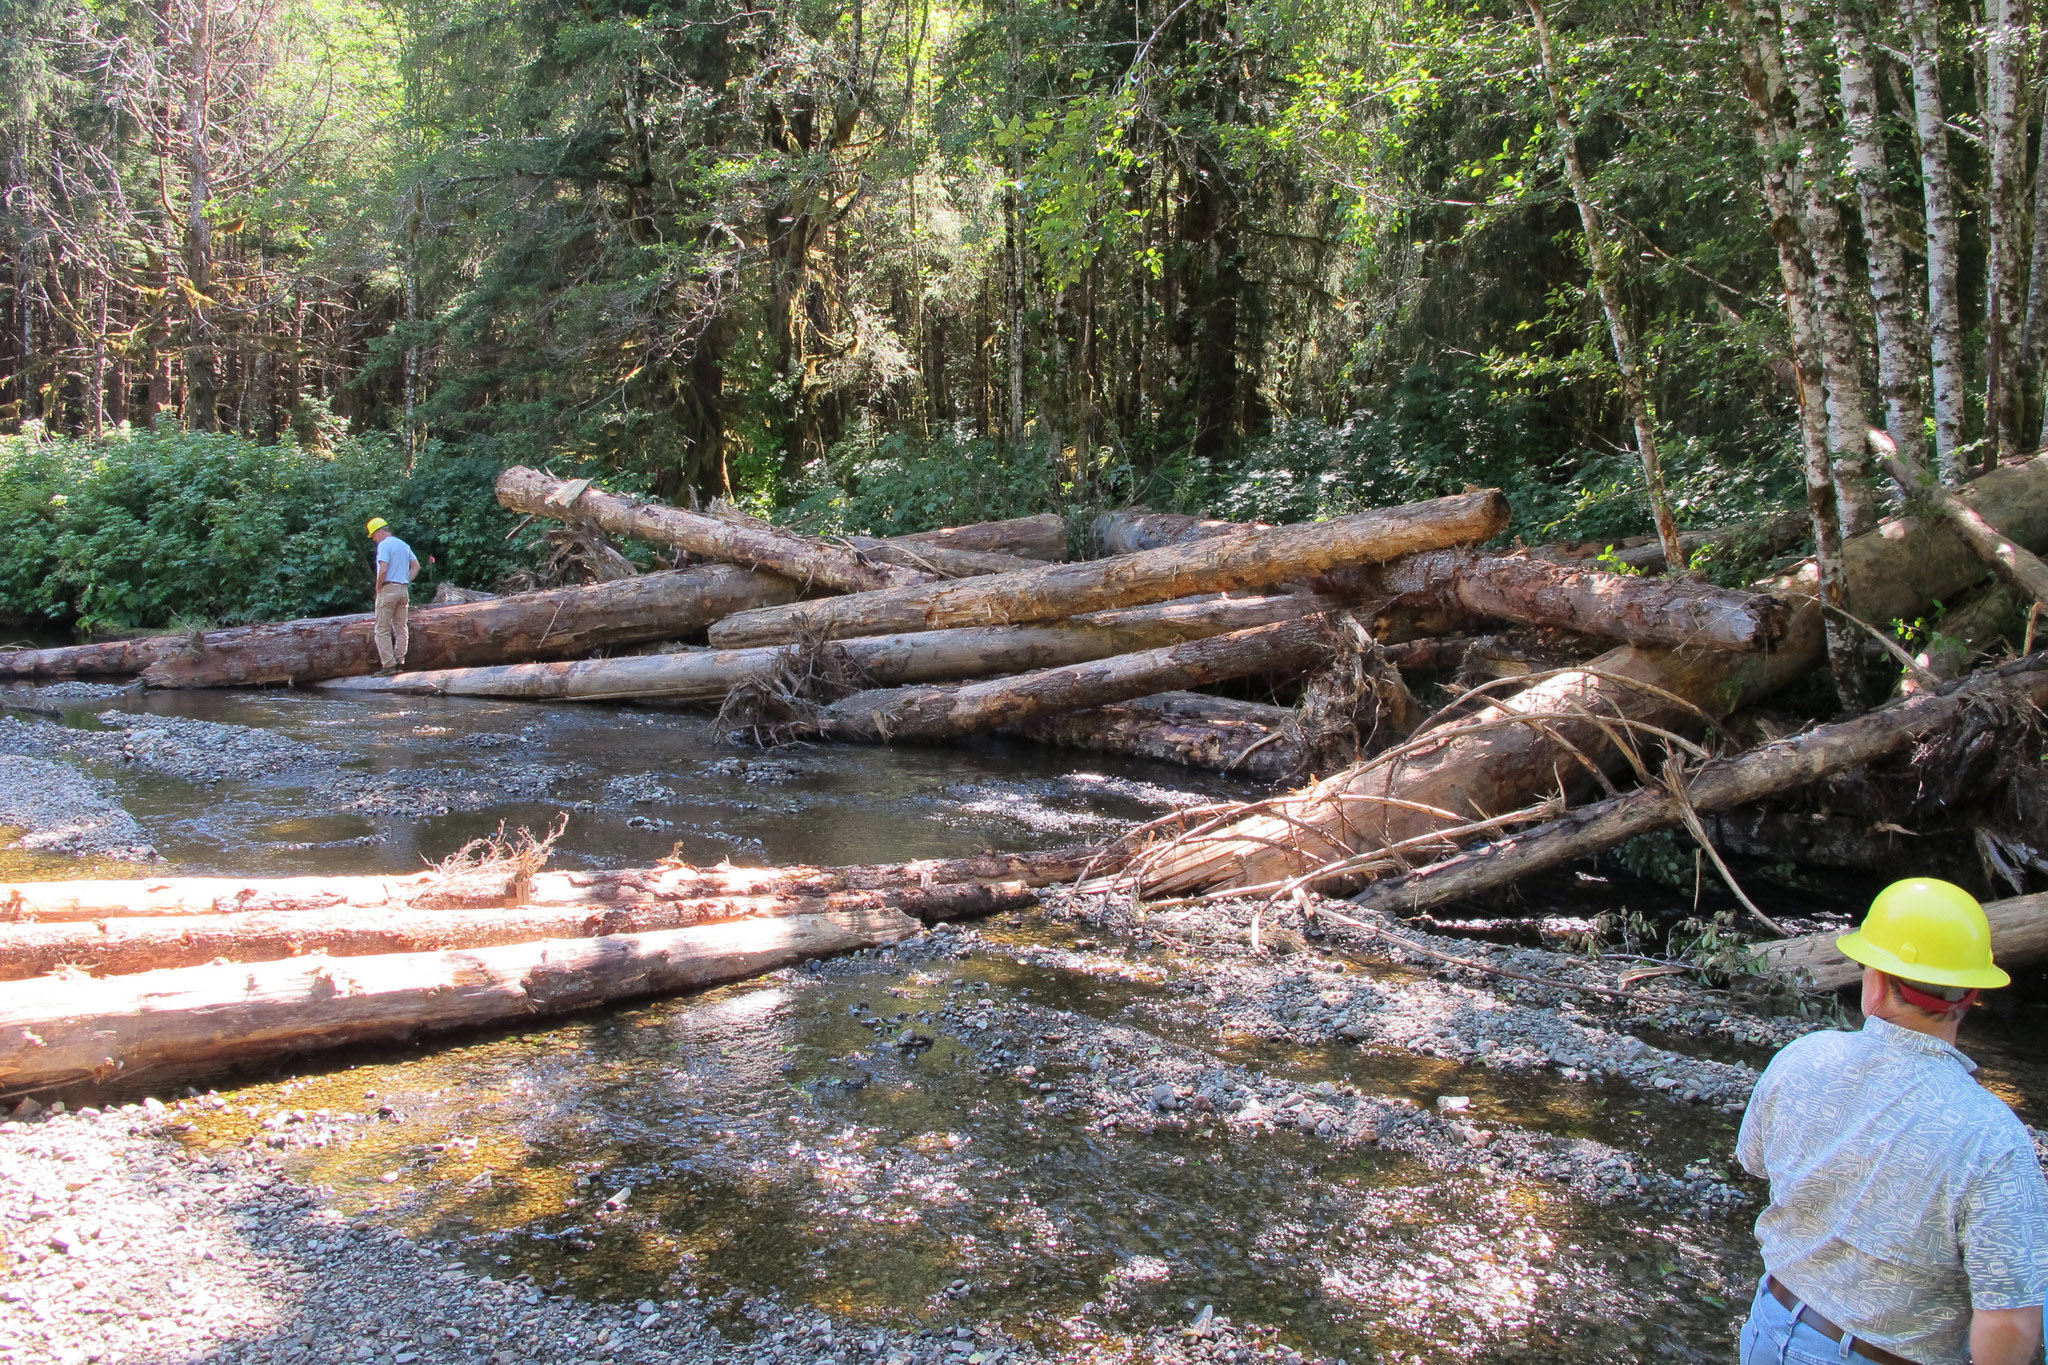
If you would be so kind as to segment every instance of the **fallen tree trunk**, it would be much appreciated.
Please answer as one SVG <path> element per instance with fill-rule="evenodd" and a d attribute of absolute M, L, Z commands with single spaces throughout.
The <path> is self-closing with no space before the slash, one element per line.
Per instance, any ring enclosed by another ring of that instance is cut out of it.
<path fill-rule="evenodd" d="M 1115 558 L 852 596 L 736 614 L 712 628 L 710 643 L 723 648 L 779 643 L 801 638 L 834 638 L 1049 620 L 1116 607 L 1164 601 L 1199 593 L 1240 590 L 1312 576 L 1343 565 L 1384 560 L 1427 549 L 1485 539 L 1506 525 L 1507 507 L 1499 492 L 1491 490 L 1308 525 L 1246 530 Z"/>
<path fill-rule="evenodd" d="M 1977 676 L 1945 692 L 1912 696 L 1843 722 L 1821 726 L 1732 757 L 1710 761 L 1684 777 L 1678 789 L 1650 786 L 1581 808 L 1540 826 L 1508 835 L 1412 872 L 1376 882 L 1353 898 L 1367 907 L 1399 914 L 1416 913 L 1503 887 L 1530 875 L 1609 850 L 1636 836 L 1684 824 L 1688 810 L 1701 814 L 1723 811 L 1806 785 L 1865 764 L 1955 723 L 1966 708 L 2000 698 L 2022 700 L 2032 706 L 2048 705 L 2048 656 L 2036 656 L 2018 665 Z"/>
<path fill-rule="evenodd" d="M 474 603 L 425 607 L 411 612 L 408 663 L 429 669 L 580 655 L 594 649 L 688 636 L 734 611 L 761 604 L 793 601 L 797 590 L 788 580 L 724 565 L 704 565 L 576 587 L 510 595 Z M 147 666 L 142 679 L 150 687 L 184 688 L 295 683 L 376 671 L 378 664 L 372 615 L 365 614 L 231 628 L 178 639 L 180 646 Z"/>
<path fill-rule="evenodd" d="M 2042 605 L 2048 605 L 2048 563 L 2004 535 L 1983 516 L 1905 456 L 1889 450 L 1892 443 L 1882 433 L 1871 432 L 1872 445 L 1886 452 L 1880 460 L 1884 469 L 1907 497 L 1924 499 L 1946 519 L 1994 573 Z"/>
<path fill-rule="evenodd" d="M 1026 723 L 1044 714 L 1079 709 L 1256 674 L 1297 672 L 1318 662 L 1328 651 L 1327 617 L 1313 616 L 1092 662 L 1039 670 L 980 683 L 858 692 L 818 709 L 814 718 L 787 723 L 778 729 L 786 737 L 815 737 L 864 742 L 934 742 Z"/>
<path fill-rule="evenodd" d="M 1789 605 L 1765 594 L 1724 589 L 1682 578 L 1656 578 L 1614 574 L 1520 557 L 1491 556 L 1463 548 L 1418 554 L 1383 566 L 1341 570 L 1318 579 L 1317 588 L 1360 600 L 1417 598 L 1478 617 L 1549 627 L 1642 644 L 1739 651 L 1760 650 L 1782 635 L 1791 613 Z"/>
<path fill-rule="evenodd" d="M 0 651 L 0 679 L 51 679 L 109 677 L 133 677 L 161 659 L 190 647 L 197 633 L 149 636 L 92 644 Z"/>
<path fill-rule="evenodd" d="M 942 578 L 963 578 L 1010 572 L 1035 567 L 1041 561 L 1002 552 L 960 550 L 941 545 L 915 546 L 867 536 L 836 537 L 864 558 L 924 573 L 927 581 Z"/>
<path fill-rule="evenodd" d="M 57 922 L 129 917 L 354 909 L 429 910 L 486 909 L 508 906 L 600 906 L 727 897 L 804 898 L 847 892 L 952 886 L 972 882 L 1019 883 L 1036 888 L 1074 879 L 1104 856 L 1093 846 L 1071 846 L 1041 851 L 875 865 L 705 868 L 666 863 L 649 868 L 519 873 L 502 869 L 472 869 L 450 874 L 430 870 L 413 875 L 268 878 L 166 878 L 32 882 L 0 885 L 0 922 Z"/>
<path fill-rule="evenodd" d="M 1305 594 L 1217 597 L 1113 610 L 1046 624 L 957 629 L 849 639 L 824 646 L 840 653 L 848 669 L 880 686 L 950 681 L 1086 661 L 1202 638 L 1340 608 L 1338 598 Z M 674 702 L 719 703 L 737 686 L 764 683 L 800 654 L 801 646 L 779 645 L 737 650 L 703 650 L 657 655 L 414 672 L 337 680 L 323 685 L 336 690 L 598 701 L 658 698 Z"/>
<path fill-rule="evenodd" d="M 747 896 L 698 899 L 645 899 L 595 907 L 522 905 L 490 910 L 312 910 L 108 919 L 99 921 L 0 925 L 0 981 L 27 979 L 67 968 L 105 977 L 199 965 L 215 961 L 262 962 L 317 953 L 340 957 L 482 948 L 529 941 L 662 931 L 727 920 L 892 911 L 929 923 L 982 916 L 1034 903 L 1037 895 L 1019 882 L 836 892 L 808 897 Z"/>
<path fill-rule="evenodd" d="M 1002 553 L 1043 562 L 1061 562 L 1068 558 L 1068 534 L 1065 519 L 1057 513 L 1046 513 L 888 537 L 884 543 L 914 546 L 931 546 L 968 552 Z"/>
<path fill-rule="evenodd" d="M 1616 771 L 1625 759 L 1612 740 L 1624 728 L 1650 726 L 1694 731 L 1705 715 L 1722 715 L 1771 693 L 1811 670 L 1824 659 L 1823 623 L 1812 563 L 1759 587 L 1796 603 L 1792 618 L 1775 648 L 1750 654 L 1622 646 L 1579 668 L 1554 675 L 1495 705 L 1424 733 L 1395 749 L 1231 822 L 1173 838 L 1145 856 L 1140 884 L 1147 895 L 1283 881 L 1350 857 L 1518 809 L 1564 782 L 1581 787 L 1592 769 Z M 1893 518 L 1844 545 L 1844 568 L 1852 610 L 1866 619 L 1910 618 L 1982 577 L 1982 563 L 1947 521 Z M 2019 544 L 2048 544 L 2048 455 L 1982 476 L 1960 495 Z"/>
<path fill-rule="evenodd" d="M 245 1063 L 348 1044 L 403 1040 L 423 1034 L 529 1021 L 618 1001 L 691 990 L 739 980 L 806 960 L 901 941 L 922 930 L 916 919 L 884 908 L 735 921 L 660 932 L 533 942 L 469 951 L 394 954 L 340 959 L 317 956 L 261 963 L 194 967 L 107 978 L 52 977 L 0 986 L 0 1091 L 15 1092 L 81 1082 L 167 1081 Z"/>
<path fill-rule="evenodd" d="M 1099 515 L 1092 525 L 1092 533 L 1103 554 L 1109 556 L 1128 554 L 1168 545 L 1209 538 L 1251 526 L 1266 528 L 1268 523 L 1245 523 L 1174 513 L 1160 513 L 1133 509 Z"/>
<path fill-rule="evenodd" d="M 1863 967 L 1842 955 L 1835 945 L 1838 931 L 1767 942 L 1753 949 L 1763 970 L 1784 974 L 1820 990 L 1835 990 L 1854 985 L 1861 979 Z M 1991 926 L 1993 958 L 2003 967 L 2026 966 L 2048 958 L 2048 892 L 1987 903 L 1983 906 Z"/>
<path fill-rule="evenodd" d="M 1006 727 L 1004 733 L 1051 745 L 1151 760 L 1240 775 L 1258 781 L 1279 781 L 1299 772 L 1305 761 L 1301 743 L 1288 729 L 1295 716 L 1289 708 L 1176 690 L 1118 704 L 1045 716 L 1018 726 Z"/>
<path fill-rule="evenodd" d="M 931 573 L 875 562 L 853 550 L 758 522 L 719 518 L 612 494 L 591 486 L 588 480 L 561 480 L 542 471 L 517 465 L 502 472 L 496 483 L 497 500 L 511 511 L 560 520 L 584 519 L 612 534 L 674 547 L 704 557 L 779 574 L 800 584 L 856 592 L 933 582 Z"/>

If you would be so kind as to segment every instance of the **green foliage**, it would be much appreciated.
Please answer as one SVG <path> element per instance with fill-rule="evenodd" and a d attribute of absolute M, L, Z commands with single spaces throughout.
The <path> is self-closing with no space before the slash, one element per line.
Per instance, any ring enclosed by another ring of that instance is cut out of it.
<path fill-rule="evenodd" d="M 1062 507 L 1071 488 L 1043 447 L 1009 447 L 998 441 L 948 432 L 926 443 L 898 433 L 877 437 L 866 427 L 834 448 L 829 457 L 806 468 L 798 499 L 786 518 L 806 530 L 893 536 L 943 526 L 1032 514 Z"/>
<path fill-rule="evenodd" d="M 349 438 L 322 452 L 289 443 L 266 447 L 236 436 L 125 431 L 102 443 L 43 437 L 33 431 L 0 439 L 0 538 L 10 548 L 0 559 L 0 620 L 75 624 L 82 630 L 163 626 L 175 620 L 233 623 L 324 615 L 368 608 L 372 578 L 363 524 L 372 515 L 387 516 L 424 562 L 423 585 L 445 578 L 470 585 L 496 581 L 525 548 L 504 540 L 513 520 L 492 497 L 495 464 L 430 447 L 408 471 L 401 447 L 383 435 Z"/>
<path fill-rule="evenodd" d="M 1676 833 L 1666 830 L 1634 837 L 1613 850 L 1609 856 L 1620 866 L 1634 875 L 1673 889 L 1690 889 L 1696 882 L 1696 851 Z"/>

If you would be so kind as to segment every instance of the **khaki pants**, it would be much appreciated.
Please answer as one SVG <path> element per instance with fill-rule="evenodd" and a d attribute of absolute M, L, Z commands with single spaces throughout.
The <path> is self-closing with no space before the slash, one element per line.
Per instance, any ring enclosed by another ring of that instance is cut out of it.
<path fill-rule="evenodd" d="M 402 667 L 408 648 L 409 588 L 403 584 L 388 584 L 376 593 L 374 637 L 382 667 L 388 669 Z"/>

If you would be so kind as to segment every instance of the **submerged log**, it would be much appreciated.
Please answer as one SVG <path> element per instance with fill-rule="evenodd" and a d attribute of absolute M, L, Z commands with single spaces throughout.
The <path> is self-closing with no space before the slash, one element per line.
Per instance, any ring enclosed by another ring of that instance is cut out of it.
<path fill-rule="evenodd" d="M 1019 882 L 977 883 L 841 892 L 799 897 L 752 896 L 624 901 L 596 907 L 520 905 L 488 910 L 298 910 L 0 925 L 0 981 L 31 979 L 66 967 L 104 977 L 200 965 L 215 961 L 260 962 L 318 953 L 339 957 L 481 948 L 532 941 L 662 931 L 727 920 L 888 911 L 903 913 L 927 923 L 981 916 L 1033 904 L 1037 894 Z"/>
<path fill-rule="evenodd" d="M 1317 581 L 1318 588 L 1361 600 L 1419 598 L 1478 617 L 1549 627 L 1637 643 L 1739 651 L 1760 650 L 1781 636 L 1790 617 L 1789 605 L 1765 594 L 1724 589 L 1686 579 L 1622 575 L 1520 557 L 1493 556 L 1466 549 L 1448 549 L 1412 556 L 1383 566 L 1341 570 Z"/>
<path fill-rule="evenodd" d="M 1977 676 L 1943 693 L 1908 697 L 1847 721 L 1821 726 L 1731 757 L 1710 761 L 1686 776 L 1677 791 L 1654 785 L 1580 808 L 1548 823 L 1506 836 L 1409 873 L 1374 883 L 1353 898 L 1369 908 L 1408 915 L 1504 887 L 1535 873 L 1607 851 L 1636 836 L 1684 824 L 1688 808 L 1699 814 L 1719 812 L 1789 791 L 1863 765 L 1954 724 L 1967 708 L 1999 699 L 2018 700 L 2035 707 L 2048 705 L 2048 656 L 2036 656 L 2017 665 Z"/>
<path fill-rule="evenodd" d="M 411 875 L 265 878 L 165 878 L 32 882 L 0 885 L 0 922 L 65 922 L 125 917 L 331 910 L 487 909 L 504 906 L 599 906 L 730 897 L 802 898 L 845 892 L 952 886 L 971 882 L 1018 883 L 1037 888 L 1076 878 L 1103 858 L 1093 846 L 1071 846 L 1035 852 L 918 860 L 894 864 L 750 868 L 666 863 L 649 868 L 517 873 L 479 869 L 451 875 L 432 870 Z"/>
<path fill-rule="evenodd" d="M 1754 951 L 1762 969 L 1783 974 L 1822 990 L 1835 990 L 1854 985 L 1861 979 L 1863 967 L 1845 957 L 1834 944 L 1841 933 L 1829 932 L 1758 944 Z M 2028 966 L 2048 958 L 2048 892 L 1985 903 L 1984 909 L 1991 926 L 1993 958 L 2002 967 Z"/>
<path fill-rule="evenodd" d="M 1046 744 L 1171 763 L 1194 768 L 1235 774 L 1259 781 L 1278 781 L 1298 773 L 1306 760 L 1299 739 L 1288 729 L 1295 716 L 1290 708 L 1176 690 L 1118 704 L 1045 716 L 1003 732 Z"/>
<path fill-rule="evenodd" d="M 1214 597 L 1115 610 L 1036 625 L 977 627 L 849 639 L 824 646 L 840 653 L 851 671 L 881 686 L 950 681 L 1088 661 L 1201 638 L 1341 608 L 1340 599 L 1306 593 L 1268 596 Z M 802 646 L 780 645 L 737 650 L 706 649 L 658 655 L 415 672 L 351 678 L 323 684 L 337 690 L 592 701 L 647 699 L 716 704 L 736 687 L 765 682 L 800 653 Z"/>
<path fill-rule="evenodd" d="M 801 638 L 834 638 L 1050 620 L 1115 607 L 1164 601 L 1199 593 L 1241 590 L 1312 576 L 1343 565 L 1380 561 L 1423 550 L 1485 539 L 1505 526 L 1508 512 L 1500 493 L 1489 490 L 1309 525 L 1245 530 L 1114 558 L 945 583 L 862 594 L 734 615 L 711 630 L 711 644 L 725 648 L 786 642 Z"/>
<path fill-rule="evenodd" d="M 673 547 L 715 560 L 766 570 L 803 584 L 855 592 L 933 582 L 934 574 L 875 562 L 853 550 L 762 523 L 720 518 L 613 494 L 591 486 L 588 480 L 563 480 L 529 467 L 515 466 L 500 474 L 496 486 L 498 501 L 509 510 L 540 517 L 586 520 L 609 533 Z"/>
<path fill-rule="evenodd" d="M 1283 880 L 1363 852 L 1516 809 L 1565 783 L 1582 787 L 1590 768 L 1617 771 L 1625 759 L 1612 740 L 1620 728 L 1643 725 L 1696 731 L 1703 714 L 1720 716 L 1773 692 L 1819 665 L 1825 653 L 1817 574 L 1810 563 L 1759 588 L 1795 602 L 1794 615 L 1775 649 L 1748 654 L 1622 646 L 1579 668 L 1547 678 L 1498 704 L 1426 732 L 1402 746 L 1285 798 L 1270 808 L 1155 851 L 1144 866 L 1143 889 L 1149 895 Z M 1948 522 L 1907 517 L 1890 520 L 1844 544 L 1844 568 L 1852 610 L 1867 619 L 1910 618 L 1982 577 L 1982 562 Z M 1958 494 L 2019 544 L 2048 544 L 2048 455 L 1986 475 Z"/>
<path fill-rule="evenodd" d="M 348 1044 L 404 1040 L 423 1034 L 528 1021 L 619 1001 L 697 989 L 746 978 L 805 960 L 901 941 L 921 931 L 919 922 L 896 910 L 878 909 L 723 922 L 670 931 L 536 942 L 474 950 L 335 958 L 315 956 L 253 964 L 190 967 L 107 978 L 60 976 L 0 985 L 0 1093 L 81 1082 L 167 1081 L 245 1063 Z"/>
<path fill-rule="evenodd" d="M 790 737 L 809 736 L 864 742 L 934 742 L 1025 723 L 1046 714 L 1107 704 L 1155 693 L 1259 674 L 1297 672 L 1319 661 L 1328 650 L 1327 617 L 1313 616 L 1087 663 L 1039 670 L 980 683 L 862 691 L 818 709 L 815 718 L 783 727 Z"/>
<path fill-rule="evenodd" d="M 692 635 L 731 612 L 754 606 L 795 600 L 796 588 L 788 580 L 725 565 L 704 565 L 582 586 L 511 595 L 473 603 L 419 608 L 411 613 L 408 663 L 421 667 L 444 668 L 574 656 L 595 649 Z M 144 670 L 143 681 L 150 687 L 184 688 L 293 683 L 372 672 L 379 667 L 372 615 L 363 614 L 224 629 L 176 639 L 180 647 L 159 657 Z"/>

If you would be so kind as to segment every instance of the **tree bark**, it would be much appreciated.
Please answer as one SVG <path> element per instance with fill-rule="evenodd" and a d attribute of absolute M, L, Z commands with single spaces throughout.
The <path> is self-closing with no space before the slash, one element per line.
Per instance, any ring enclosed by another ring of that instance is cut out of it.
<path fill-rule="evenodd" d="M 1421 734 L 1405 745 L 1289 796 L 1269 814 L 1256 814 L 1150 855 L 1141 884 L 1148 895 L 1212 886 L 1261 884 L 1310 871 L 1338 858 L 1444 830 L 1474 818 L 1502 815 L 1565 783 L 1582 786 L 1589 769 L 1615 770 L 1624 762 L 1611 737 L 1624 724 L 1647 724 L 1683 731 L 1701 724 L 1696 710 L 1720 716 L 1785 686 L 1821 661 L 1825 650 L 1814 565 L 1758 586 L 1799 602 L 1783 638 L 1771 652 L 1743 654 L 1622 646 L 1581 669 L 1562 672 L 1492 706 Z M 1846 577 L 1865 609 L 1880 621 L 1915 615 L 1982 577 L 1982 562 L 1949 522 L 1899 518 L 1845 544 Z M 1978 479 L 1962 496 L 2018 543 L 2048 545 L 2048 455 Z"/>
<path fill-rule="evenodd" d="M 822 915 L 900 913 L 927 923 L 981 916 L 1032 904 L 1037 894 L 1017 882 L 835 892 L 815 897 L 737 897 L 625 901 L 599 907 L 522 905 L 482 910 L 303 910 L 0 925 L 0 981 L 23 980 L 69 967 L 102 977 L 195 966 L 215 961 L 265 962 L 317 953 L 338 957 L 486 948 L 508 944 L 663 931 L 722 921 Z"/>
<path fill-rule="evenodd" d="M 14 679 L 105 678 L 134 677 L 156 662 L 191 646 L 191 635 L 165 635 L 142 637 L 84 645 L 0 651 L 0 678 Z"/>
<path fill-rule="evenodd" d="M 1928 314 L 1937 466 L 1944 484 L 1956 485 L 1964 475 L 1961 451 L 1965 440 L 1966 382 L 1958 280 L 1958 224 L 1955 210 L 1940 73 L 1939 6 L 1936 0 L 1901 0 L 1901 16 L 1910 38 L 1914 86 L 1914 110 L 1920 153 L 1927 263 Z"/>
<path fill-rule="evenodd" d="M 333 959 L 320 956 L 254 964 L 192 967 L 103 979 L 60 977 L 12 984 L 0 991 L 0 1093 L 82 1082 L 170 1081 L 245 1063 L 350 1044 L 403 1040 L 430 1033 L 524 1022 L 619 1001 L 691 990 L 743 979 L 809 959 L 902 941 L 920 932 L 918 921 L 891 909 L 729 922 L 654 933 L 543 941 L 476 950 Z"/>
<path fill-rule="evenodd" d="M 1087 663 L 1040 670 L 984 682 L 945 687 L 879 689 L 858 693 L 821 708 L 813 720 L 789 726 L 790 737 L 806 736 L 868 742 L 935 742 L 1022 723 L 1049 713 L 1079 709 L 1247 676 L 1301 671 L 1324 657 L 1328 648 L 1328 618 L 1318 615 Z"/>
<path fill-rule="evenodd" d="M 1002 732 L 1046 744 L 1163 762 L 1241 776 L 1256 781 L 1280 781 L 1299 772 L 1306 762 L 1301 743 L 1286 731 L 1295 714 L 1289 708 L 1176 690 L 1118 704 L 1044 716 Z"/>
<path fill-rule="evenodd" d="M 929 545 L 966 551 L 997 552 L 1047 562 L 1061 562 L 1068 558 L 1068 538 L 1065 520 L 1058 513 L 1047 513 L 916 533 L 889 538 L 892 543 L 916 546 Z"/>
<path fill-rule="evenodd" d="M 1830 932 L 1759 944 L 1755 950 L 1763 969 L 1799 979 L 1817 990 L 1837 990 L 1853 985 L 1862 979 L 1863 967 L 1843 956 L 1835 945 L 1839 933 Z M 2030 965 L 2048 957 L 2048 892 L 1987 903 L 1983 906 L 1990 924 L 1993 959 L 2005 967 Z"/>
<path fill-rule="evenodd" d="M 1513 834 L 1398 877 L 1376 882 L 1353 899 L 1374 909 L 1410 915 L 1503 887 L 1530 875 L 1612 849 L 1632 837 L 1684 824 L 1687 807 L 1700 814 L 1719 812 L 1808 785 L 1873 761 L 1954 723 L 1964 710 L 1993 698 L 2016 699 L 2038 706 L 2048 702 L 2048 659 L 2036 658 L 2027 672 L 2004 670 L 1972 679 L 1944 693 L 1909 697 L 1847 721 L 1819 727 L 1732 757 L 1715 760 L 1684 776 L 1679 793 L 1657 784 L 1584 807 L 1543 825 Z"/>
<path fill-rule="evenodd" d="M 590 486 L 587 480 L 561 480 L 538 470 L 517 466 L 505 470 L 497 480 L 498 502 L 514 512 L 563 520 L 586 519 L 611 534 L 667 545 L 709 558 L 775 573 L 799 583 L 852 592 L 930 583 L 937 575 L 895 565 L 875 563 L 855 551 L 767 525 L 718 518 L 606 493 Z"/>
<path fill-rule="evenodd" d="M 480 910 L 522 905 L 596 907 L 740 897 L 790 899 L 853 891 L 886 891 L 977 882 L 1016 882 L 1036 888 L 1075 878 L 1104 855 L 1092 846 L 1071 846 L 1042 851 L 872 865 L 702 868 L 666 863 L 649 868 L 535 872 L 523 878 L 487 868 L 452 876 L 432 870 L 410 875 L 271 878 L 172 878 L 0 883 L 0 922 L 66 922 L 114 918 L 334 911 Z"/>
<path fill-rule="evenodd" d="M 1705 649 L 1754 651 L 1782 636 L 1791 608 L 1765 595 L 1717 588 L 1687 580 L 1661 580 L 1602 572 L 1527 558 L 1491 556 L 1463 548 L 1424 552 L 1381 566 L 1336 571 L 1315 581 L 1318 588 L 1357 601 L 1422 598 L 1443 608 L 1479 617 L 1552 627 L 1643 644 L 1680 645 Z"/>
<path fill-rule="evenodd" d="M 1577 206 L 1588 253 L 1590 271 L 1607 320 L 1626 409 L 1633 427 L 1650 509 L 1670 572 L 1682 572 L 1688 563 L 1664 481 L 1658 439 L 1643 377 L 1636 339 L 1621 296 L 1621 255 L 1607 231 L 1580 159 L 1577 135 L 1557 68 L 1551 33 L 1542 0 L 1525 0 L 1537 38 L 1544 84 L 1548 93 L 1553 121 L 1559 134 L 1566 176 Z"/>
<path fill-rule="evenodd" d="M 1082 662 L 1211 636 L 1343 607 L 1338 597 L 1312 594 L 1207 598 L 1111 611 L 1035 625 L 962 628 L 850 639 L 829 644 L 855 672 L 882 686 L 951 681 Z M 338 680 L 325 685 L 336 690 L 600 701 L 650 698 L 715 705 L 742 684 L 763 682 L 800 653 L 802 646 L 776 645 L 737 650 L 696 650 L 667 654 L 412 672 Z"/>
<path fill-rule="evenodd" d="M 1835 0 L 1839 83 L 1849 142 L 1849 161 L 1860 204 L 1877 344 L 1879 384 L 1886 411 L 1886 428 L 1898 450 L 1916 464 L 1925 464 L 1925 415 L 1919 388 L 1927 366 L 1922 327 L 1913 306 L 1910 277 L 1891 199 L 1890 173 L 1878 121 L 1878 104 L 1871 39 L 1862 0 Z"/>
<path fill-rule="evenodd" d="M 1266 523 L 1246 523 L 1175 513 L 1161 513 L 1133 509 L 1100 514 L 1094 521 L 1091 529 L 1103 555 L 1110 556 L 1134 553 L 1167 545 L 1211 538 L 1250 525 L 1268 528 Z"/>
<path fill-rule="evenodd" d="M 583 586 L 512 595 L 469 604 L 423 608 L 411 613 L 409 661 L 430 669 L 578 655 L 598 648 L 689 636 L 736 610 L 795 599 L 797 589 L 789 580 L 725 565 L 705 565 Z M 371 614 L 363 614 L 225 629 L 172 639 L 181 647 L 161 654 L 143 670 L 143 681 L 150 687 L 183 688 L 295 683 L 373 672 L 378 666 Z"/>
<path fill-rule="evenodd" d="M 1985 212 L 1986 286 L 1984 340 L 1986 430 L 1993 464 L 2010 459 L 2019 449 L 2021 379 L 2018 334 L 2023 241 L 2026 229 L 2020 203 L 2027 132 L 2025 0 L 1988 0 L 1986 7 L 1986 88 L 1983 115 L 1989 165 Z"/>
<path fill-rule="evenodd" d="M 1090 611 L 1169 600 L 1197 593 L 1238 590 L 1303 578 L 1347 564 L 1382 561 L 1422 550 L 1486 539 L 1506 526 L 1508 510 L 1500 493 L 1490 490 L 1307 525 L 1248 530 L 1115 558 L 905 589 L 889 590 L 735 615 L 714 627 L 710 643 L 725 648 L 784 642 L 804 636 L 831 638 L 1056 619 Z"/>

